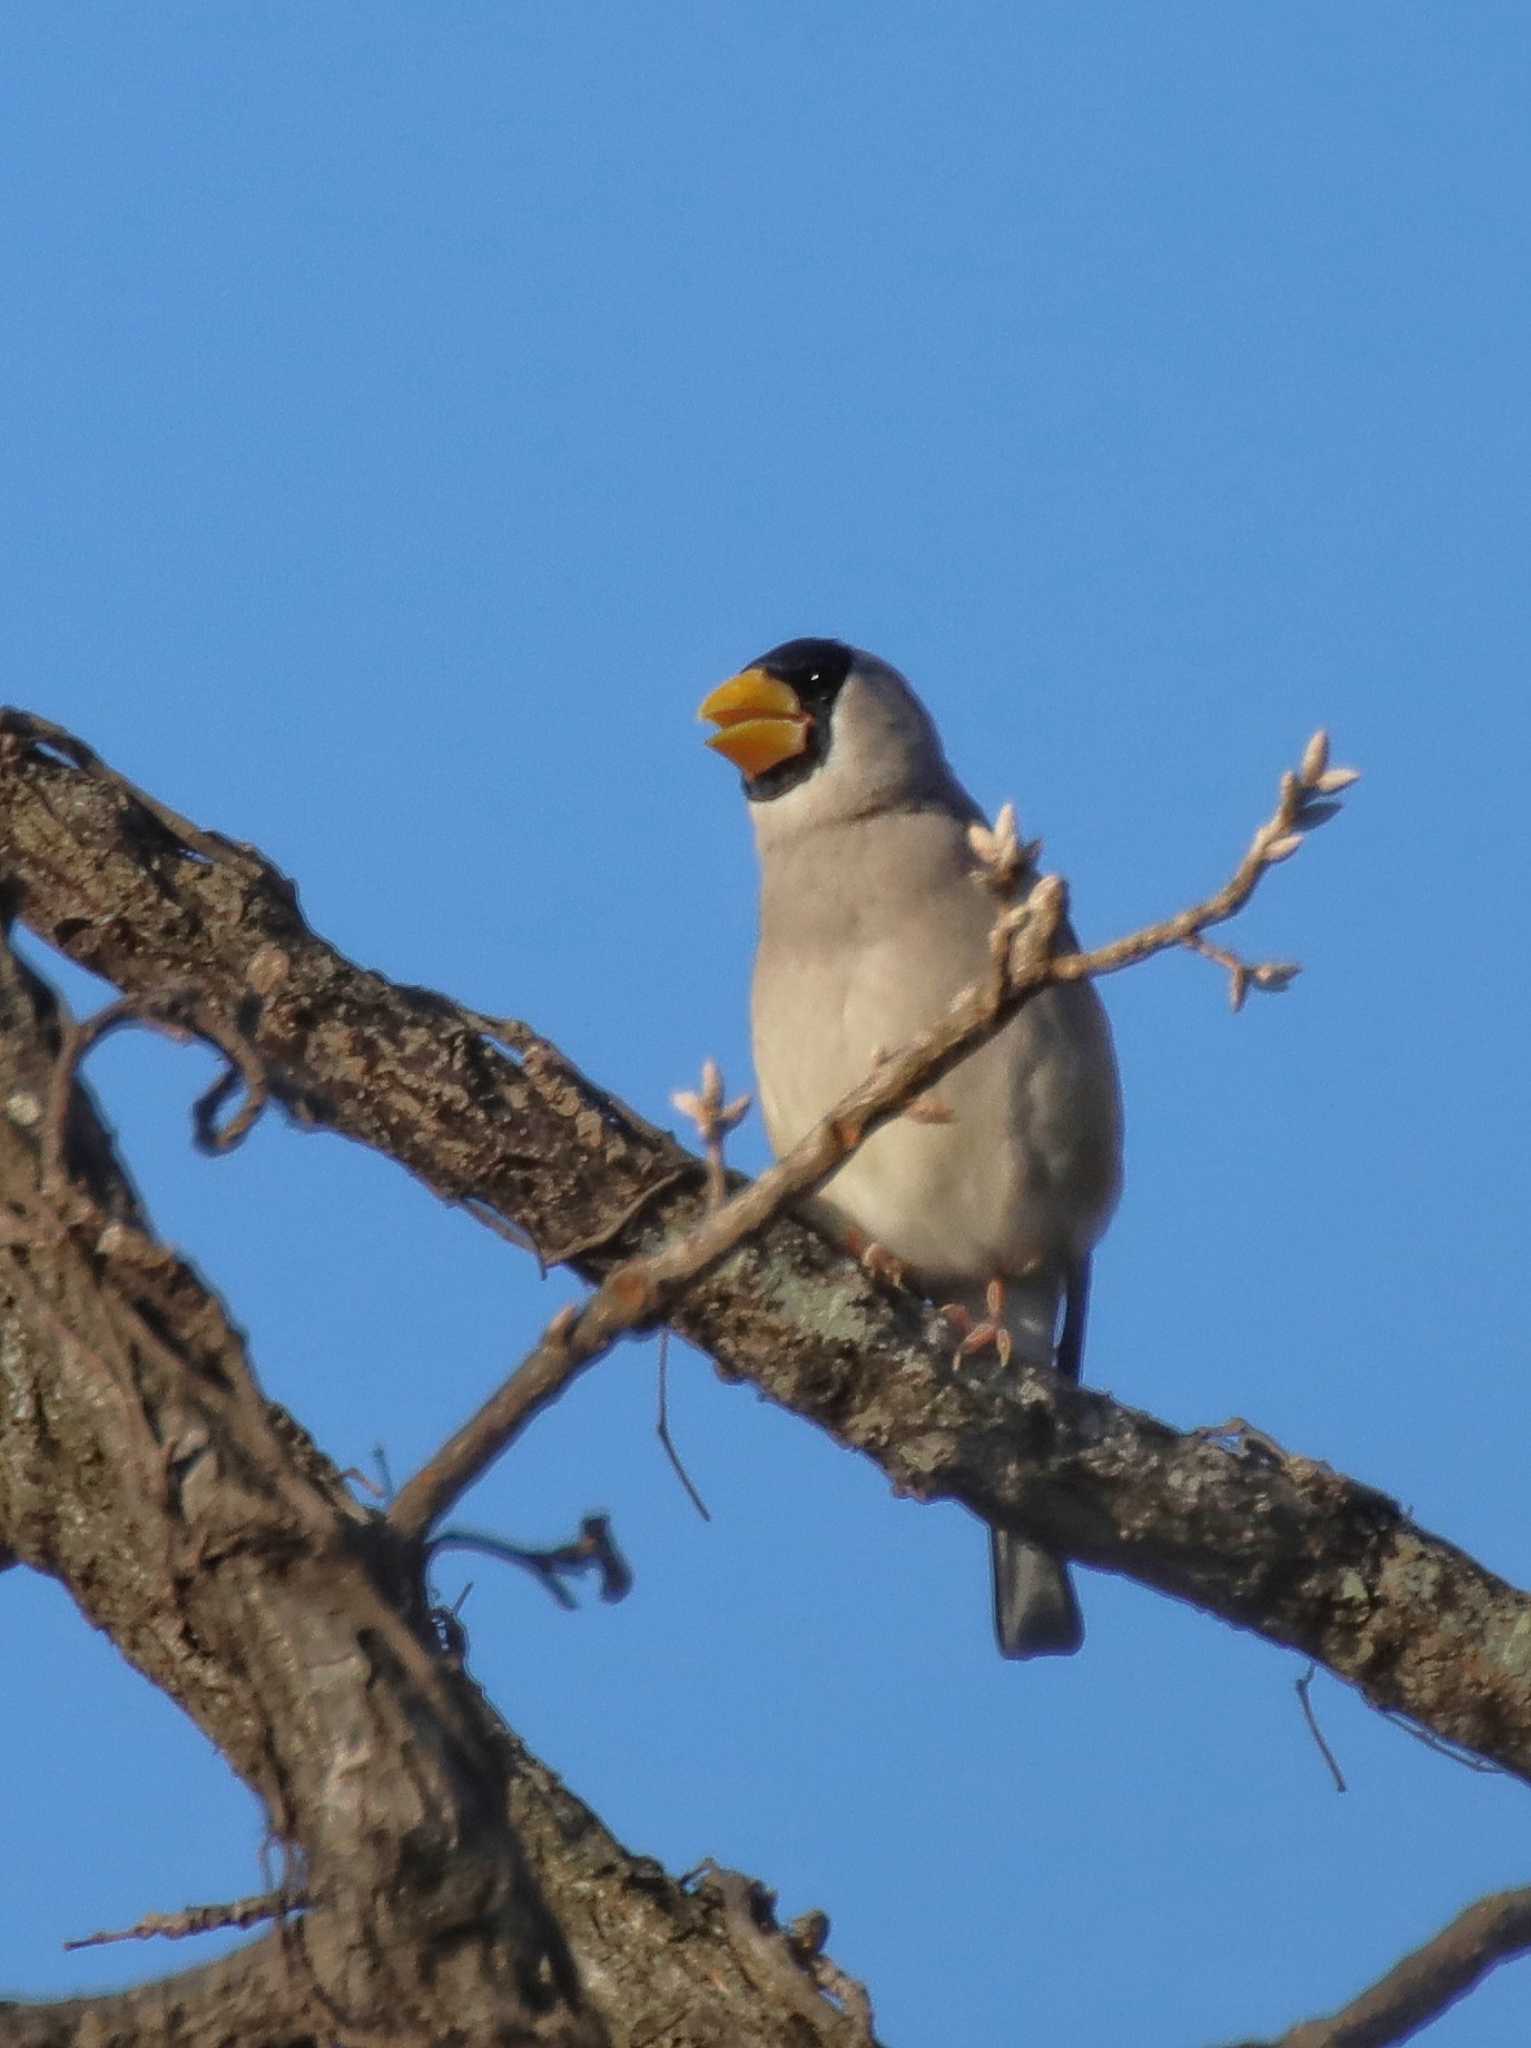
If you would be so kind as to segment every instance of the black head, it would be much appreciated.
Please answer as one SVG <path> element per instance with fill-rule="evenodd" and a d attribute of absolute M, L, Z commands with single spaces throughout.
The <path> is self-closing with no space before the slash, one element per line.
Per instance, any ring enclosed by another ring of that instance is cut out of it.
<path fill-rule="evenodd" d="M 804 750 L 756 777 L 745 779 L 745 792 L 750 802 L 767 801 L 786 793 L 806 779 L 822 761 L 829 739 L 829 722 L 834 703 L 856 660 L 856 650 L 839 640 L 807 637 L 784 642 L 756 659 L 749 667 L 762 670 L 792 688 L 812 720 Z"/>

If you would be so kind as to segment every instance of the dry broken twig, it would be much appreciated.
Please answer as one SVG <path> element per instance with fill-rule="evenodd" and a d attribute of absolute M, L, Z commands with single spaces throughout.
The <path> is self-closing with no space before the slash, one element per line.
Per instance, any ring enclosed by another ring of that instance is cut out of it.
<path fill-rule="evenodd" d="M 599 1598 L 612 1604 L 625 1598 L 633 1586 L 633 1572 L 614 1539 L 608 1515 L 593 1514 L 582 1517 L 579 1536 L 566 1544 L 540 1549 L 516 1545 L 489 1532 L 460 1528 L 443 1530 L 432 1539 L 427 1549 L 433 1558 L 447 1552 L 468 1552 L 520 1567 L 534 1576 L 559 1606 L 571 1611 L 578 1605 L 563 1581 L 594 1571 L 599 1579 Z"/>
<path fill-rule="evenodd" d="M 226 1903 L 189 1907 L 172 1914 L 149 1914 L 131 1928 L 113 1931 L 100 1931 L 87 1936 L 65 1941 L 62 1945 L 67 1952 L 129 1940 L 154 1938 L 179 1939 L 225 1929 L 243 1929 L 301 1910 L 310 1902 L 302 1891 L 261 1893 Z"/>
<path fill-rule="evenodd" d="M 1336 1791 L 1342 1794 L 1347 1791 L 1347 1784 L 1336 1758 L 1319 1725 L 1310 1697 L 1312 1682 L 1317 1670 L 1317 1664 L 1311 1660 L 1306 1670 L 1293 1684 L 1309 1731 L 1332 1776 Z"/>
<path fill-rule="evenodd" d="M 670 1429 L 669 1416 L 669 1348 L 670 1332 L 667 1327 L 660 1330 L 658 1342 L 656 1434 L 669 1462 L 689 1500 L 702 1520 L 711 1523 L 711 1513 L 681 1458 Z"/>

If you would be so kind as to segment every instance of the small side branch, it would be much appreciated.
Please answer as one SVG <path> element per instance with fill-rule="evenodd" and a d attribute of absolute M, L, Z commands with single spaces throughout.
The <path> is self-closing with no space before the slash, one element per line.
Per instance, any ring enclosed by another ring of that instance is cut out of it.
<path fill-rule="evenodd" d="M 157 1937 L 175 1940 L 224 1929 L 245 1929 L 271 1919 L 279 1919 L 304 1908 L 309 1903 L 303 1892 L 278 1892 L 254 1895 L 226 1903 L 188 1907 L 171 1914 L 149 1914 L 133 1927 L 116 1931 L 102 1931 L 62 1943 L 67 1952 L 124 1941 Z"/>
<path fill-rule="evenodd" d="M 1303 2022 L 1263 2048 L 1390 2048 L 1413 2037 L 1473 1989 L 1498 1965 L 1531 1950 L 1531 1886 L 1490 1895 L 1476 1902 L 1427 1943 L 1418 1948 L 1342 2010 L 1326 2018 Z M 1262 2044 L 1245 2043 L 1240 2048 L 1262 2048 Z"/>
<path fill-rule="evenodd" d="M 1297 772 L 1286 771 L 1279 780 L 1277 808 L 1256 832 L 1245 855 L 1226 885 L 1200 904 L 1116 942 L 1056 963 L 1057 980 L 1085 979 L 1116 972 L 1174 946 L 1188 946 L 1209 929 L 1228 921 L 1246 906 L 1266 873 L 1298 852 L 1306 835 L 1337 815 L 1339 796 L 1359 779 L 1359 770 L 1329 767 L 1329 737 L 1321 730 L 1310 739 Z M 1278 963 L 1283 973 L 1291 964 Z"/>
<path fill-rule="evenodd" d="M 1336 1758 L 1320 1727 L 1310 1696 L 1312 1682 L 1317 1670 L 1317 1664 L 1311 1660 L 1304 1674 L 1295 1681 L 1295 1689 L 1308 1730 L 1330 1773 L 1337 1792 L 1343 1794 L 1348 1790 L 1346 1781 Z"/>
<path fill-rule="evenodd" d="M 711 1513 L 680 1457 L 669 1426 L 669 1381 L 668 1360 L 670 1332 L 666 1327 L 659 1334 L 657 1384 L 658 1395 L 656 1433 L 670 1465 L 692 1505 L 701 1519 L 709 1524 L 712 1519 Z"/>
<path fill-rule="evenodd" d="M 441 1531 L 428 1546 L 432 1557 L 451 1550 L 481 1555 L 528 1570 L 560 1606 L 571 1611 L 577 1606 L 564 1581 L 593 1571 L 598 1574 L 600 1599 L 612 1604 L 625 1598 L 633 1586 L 633 1572 L 615 1541 L 608 1516 L 595 1513 L 582 1518 L 579 1536 L 567 1544 L 541 1549 L 519 1546 L 485 1531 L 457 1528 Z"/>
<path fill-rule="evenodd" d="M 388 1510 L 387 1520 L 407 1539 L 422 1538 L 526 1427 L 582 1369 L 604 1354 L 632 1322 L 624 1322 L 615 1300 L 607 1317 L 596 1312 L 611 1282 L 582 1311 L 569 1305 L 548 1323 L 541 1339 L 507 1381 L 399 1492 Z"/>

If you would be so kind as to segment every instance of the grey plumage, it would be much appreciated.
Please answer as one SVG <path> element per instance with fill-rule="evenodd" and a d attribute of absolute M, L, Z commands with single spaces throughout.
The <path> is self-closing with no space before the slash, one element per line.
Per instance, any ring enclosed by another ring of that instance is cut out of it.
<path fill-rule="evenodd" d="M 869 1071 L 877 1048 L 892 1048 L 930 1024 L 956 993 L 984 973 L 996 901 L 980 882 L 967 830 L 982 814 L 949 768 L 932 720 L 902 676 L 872 656 L 831 641 L 797 641 L 770 652 L 703 707 L 725 727 L 712 744 L 742 760 L 761 865 L 760 936 L 751 1002 L 755 1057 L 766 1130 L 780 1153 Z M 900 1117 L 872 1135 L 822 1189 L 815 1211 L 828 1228 L 876 1242 L 905 1264 L 921 1290 L 983 1318 L 987 1282 L 1004 1281 L 1004 1317 L 1018 1359 L 1051 1362 L 1065 1294 L 1076 1304 L 1066 1323 L 1075 1371 L 1091 1249 L 1111 1216 L 1120 1186 L 1120 1104 L 1109 1027 L 1092 986 L 1076 983 L 1037 995 L 995 1039 L 941 1081 L 933 1093 L 948 1122 Z M 1022 1657 L 1077 1649 L 1081 1626 L 1069 1576 L 1057 1560 L 1009 1531 L 993 1532 L 996 1632 L 1004 1655 Z M 761 689 L 776 692 L 764 724 L 745 727 L 743 709 Z M 801 706 L 796 728 L 782 706 Z"/>

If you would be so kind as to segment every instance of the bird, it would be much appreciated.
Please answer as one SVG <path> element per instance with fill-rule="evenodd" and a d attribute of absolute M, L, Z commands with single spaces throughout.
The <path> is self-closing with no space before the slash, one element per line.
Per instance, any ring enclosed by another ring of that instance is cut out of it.
<path fill-rule="evenodd" d="M 958 992 L 984 976 L 998 906 L 982 862 L 984 814 L 949 766 L 934 720 L 902 673 L 872 654 L 837 639 L 801 637 L 776 645 L 709 693 L 699 707 L 711 748 L 740 771 L 760 865 L 759 927 L 751 996 L 752 1049 L 766 1134 L 780 1157 L 890 1050 L 935 1022 Z M 1115 1210 L 1122 1185 L 1122 1104 L 1111 1030 L 1095 987 L 1083 980 L 1040 990 L 992 1039 L 941 1080 L 923 1115 L 904 1113 L 873 1132 L 824 1184 L 808 1212 L 847 1247 L 897 1264 L 913 1287 L 952 1311 L 968 1330 L 967 1348 L 990 1337 L 1011 1369 L 1038 1363 L 1079 1376 L 1092 1252 Z M 1067 1565 L 1015 1531 L 990 1529 L 995 1638 L 1006 1659 L 1073 1654 L 1084 1640 L 1080 1609 Z M 1014 895 L 1022 901 L 1038 879 L 1030 847 Z"/>

